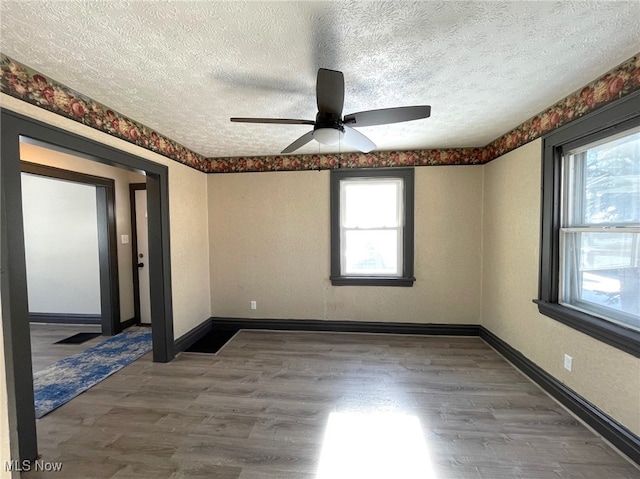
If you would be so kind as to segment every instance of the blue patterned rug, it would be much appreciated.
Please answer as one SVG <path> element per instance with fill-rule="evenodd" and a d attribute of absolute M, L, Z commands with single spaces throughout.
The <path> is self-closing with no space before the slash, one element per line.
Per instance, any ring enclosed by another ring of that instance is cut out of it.
<path fill-rule="evenodd" d="M 112 337 L 82 352 L 59 361 L 43 370 L 34 373 L 34 385 L 36 418 L 40 418 L 67 402 L 153 349 L 152 348 L 151 331 L 146 328 L 136 328 Z"/>

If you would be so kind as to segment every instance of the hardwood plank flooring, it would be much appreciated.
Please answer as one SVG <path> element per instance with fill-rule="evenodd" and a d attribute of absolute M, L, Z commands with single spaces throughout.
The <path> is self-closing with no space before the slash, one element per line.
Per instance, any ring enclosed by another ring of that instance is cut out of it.
<path fill-rule="evenodd" d="M 56 342 L 81 332 L 101 332 L 101 325 L 74 325 L 60 324 L 30 323 L 30 331 L 32 354 L 32 363 L 34 372 L 39 371 L 51 365 L 60 360 L 80 352 L 106 339 L 106 336 L 100 336 L 80 344 L 53 344 Z"/>
<path fill-rule="evenodd" d="M 632 465 L 510 365 L 479 338 L 378 335 L 344 333 L 241 331 L 216 355 L 181 353 L 171 364 L 152 363 L 150 353 L 37 422 L 41 460 L 63 462 L 62 473 L 28 472 L 22 477 L 93 478 L 344 479 L 477 478 L 639 478 L 640 470 Z"/>

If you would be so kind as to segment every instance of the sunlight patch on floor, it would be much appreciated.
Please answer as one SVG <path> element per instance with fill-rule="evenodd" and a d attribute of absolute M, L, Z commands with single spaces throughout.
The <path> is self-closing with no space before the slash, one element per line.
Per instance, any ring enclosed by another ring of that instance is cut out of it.
<path fill-rule="evenodd" d="M 392 412 L 334 412 L 329 416 L 321 453 L 317 479 L 387 479 L 391 478 L 416 479 L 435 479 L 420 421 L 417 416 Z"/>

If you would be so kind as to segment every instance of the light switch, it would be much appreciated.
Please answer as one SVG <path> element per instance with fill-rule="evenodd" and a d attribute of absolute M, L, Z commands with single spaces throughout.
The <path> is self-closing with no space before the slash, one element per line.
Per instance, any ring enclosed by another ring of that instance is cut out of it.
<path fill-rule="evenodd" d="M 121 235 L 121 240 L 122 244 L 129 244 L 129 235 Z"/>

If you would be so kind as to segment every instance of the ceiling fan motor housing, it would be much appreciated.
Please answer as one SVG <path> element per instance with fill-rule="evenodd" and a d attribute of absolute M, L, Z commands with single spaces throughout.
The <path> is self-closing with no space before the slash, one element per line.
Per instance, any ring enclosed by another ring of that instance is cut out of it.
<path fill-rule="evenodd" d="M 314 127 L 314 131 L 320 129 L 330 128 L 339 130 L 344 132 L 344 128 L 342 119 L 329 112 L 317 112 L 316 119 Z"/>
<path fill-rule="evenodd" d="M 333 145 L 340 142 L 344 136 L 345 129 L 343 125 L 342 119 L 331 112 L 318 112 L 316 116 L 316 120 L 313 131 L 313 138 L 321 144 L 329 145 Z"/>

